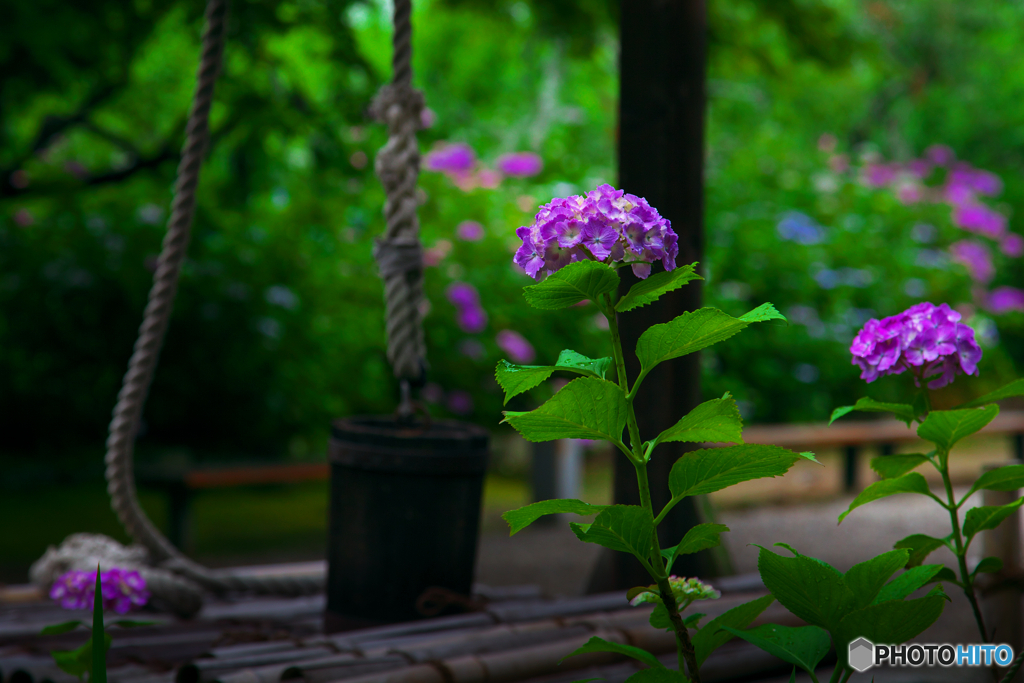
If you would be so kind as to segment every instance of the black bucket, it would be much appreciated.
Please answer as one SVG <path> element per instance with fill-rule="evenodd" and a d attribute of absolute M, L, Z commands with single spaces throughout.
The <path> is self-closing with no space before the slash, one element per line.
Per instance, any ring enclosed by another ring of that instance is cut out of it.
<path fill-rule="evenodd" d="M 469 597 L 473 578 L 483 483 L 488 458 L 488 432 L 475 425 L 451 421 L 435 421 L 429 426 L 400 426 L 392 417 L 354 417 L 334 421 L 329 449 L 331 468 L 331 495 L 329 520 L 327 607 L 325 629 L 330 632 L 425 617 L 422 600 L 427 591 Z"/>

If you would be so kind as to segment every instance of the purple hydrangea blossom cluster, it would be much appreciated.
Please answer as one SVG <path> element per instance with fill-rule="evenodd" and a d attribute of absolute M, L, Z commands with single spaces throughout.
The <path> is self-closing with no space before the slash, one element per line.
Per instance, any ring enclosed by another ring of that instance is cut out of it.
<path fill-rule="evenodd" d="M 617 261 L 631 264 L 634 273 L 643 280 L 649 276 L 652 262 L 660 260 L 667 271 L 673 270 L 678 252 L 678 237 L 669 223 L 644 199 L 604 184 L 587 194 L 554 199 L 540 208 L 532 225 L 519 228 L 515 233 L 524 242 L 515 254 L 514 263 L 535 279 L 558 270 L 572 262 L 590 259 L 608 263 Z"/>
<path fill-rule="evenodd" d="M 138 572 L 115 567 L 101 572 L 100 583 L 104 610 L 125 614 L 135 608 L 142 607 L 148 602 L 150 595 L 146 588 L 146 582 Z M 58 578 L 53 584 L 50 591 L 50 597 L 58 602 L 64 609 L 93 609 L 96 578 L 96 571 L 71 570 Z"/>
<path fill-rule="evenodd" d="M 978 375 L 977 365 L 982 356 L 982 351 L 975 339 L 975 330 L 960 321 L 961 315 L 944 303 L 938 306 L 924 301 L 899 314 L 879 320 L 871 318 L 857 334 L 850 348 L 853 364 L 862 368 L 861 378 L 869 383 L 884 375 L 896 375 L 908 370 L 913 374 L 916 385 L 930 377 L 939 376 L 928 383 L 928 389 L 936 389 L 947 385 L 959 374 Z"/>
<path fill-rule="evenodd" d="M 471 284 L 464 282 L 454 282 L 447 288 L 447 299 L 457 308 L 457 323 L 464 332 L 471 333 L 478 333 L 483 331 L 487 324 L 488 317 L 486 311 L 482 308 L 477 290 Z"/>

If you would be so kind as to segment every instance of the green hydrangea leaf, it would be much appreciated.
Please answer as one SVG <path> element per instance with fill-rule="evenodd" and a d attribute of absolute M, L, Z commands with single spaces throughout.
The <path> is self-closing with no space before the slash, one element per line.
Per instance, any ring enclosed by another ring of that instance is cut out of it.
<path fill-rule="evenodd" d="M 771 595 L 766 595 L 735 607 L 727 611 L 710 621 L 695 634 L 692 639 L 698 666 L 702 665 L 712 652 L 733 638 L 732 634 L 724 629 L 728 628 L 744 629 L 765 610 L 776 599 Z"/>
<path fill-rule="evenodd" d="M 771 320 L 777 320 L 789 321 L 780 313 L 779 313 L 771 303 L 766 302 L 738 318 L 745 323 L 764 322 Z"/>
<path fill-rule="evenodd" d="M 892 479 L 897 478 L 913 470 L 923 463 L 928 462 L 929 458 L 922 454 L 900 454 L 898 455 L 889 455 L 877 457 L 871 460 L 871 468 L 884 479 Z"/>
<path fill-rule="evenodd" d="M 836 650 L 840 657 L 840 662 L 844 664 L 849 642 L 861 636 L 872 642 L 879 643 L 903 643 L 917 636 L 936 621 L 941 614 L 946 601 L 946 595 L 939 590 L 919 599 L 909 600 L 896 600 L 870 605 L 846 614 L 833 634 L 837 636 Z"/>
<path fill-rule="evenodd" d="M 753 629 L 744 631 L 730 627 L 723 627 L 730 633 L 787 662 L 812 673 L 831 648 L 831 640 L 828 632 L 817 626 L 790 627 L 772 624 L 764 624 Z"/>
<path fill-rule="evenodd" d="M 596 300 L 600 295 L 614 291 L 619 283 L 619 277 L 616 271 L 609 266 L 595 261 L 586 260 L 569 264 L 550 275 L 542 282 L 524 288 L 524 295 L 528 303 L 537 309 L 552 310 L 563 309 L 587 300 Z"/>
<path fill-rule="evenodd" d="M 616 312 L 624 312 L 654 302 L 663 294 L 678 289 L 692 280 L 702 280 L 703 278 L 695 272 L 696 262 L 690 265 L 678 267 L 671 271 L 665 271 L 657 273 L 633 285 L 627 294 L 623 296 L 615 307 Z"/>
<path fill-rule="evenodd" d="M 979 490 L 1012 491 L 1024 488 L 1024 465 L 1007 465 L 983 473 L 975 482 L 965 498 Z"/>
<path fill-rule="evenodd" d="M 602 510 L 590 525 L 571 523 L 572 528 L 578 537 L 585 542 L 596 543 L 612 550 L 631 553 L 646 563 L 649 556 L 654 526 L 651 514 L 641 506 L 613 505 Z"/>
<path fill-rule="evenodd" d="M 743 443 L 742 434 L 743 423 L 736 402 L 727 392 L 723 398 L 706 401 L 696 407 L 674 425 L 661 433 L 655 440 L 660 443 L 677 441 L 692 442 L 728 442 Z"/>
<path fill-rule="evenodd" d="M 924 534 L 913 534 L 895 543 L 893 548 L 900 549 L 906 549 L 910 552 L 906 568 L 911 568 L 921 565 L 930 553 L 939 548 L 944 546 L 948 546 L 948 540 L 935 538 Z"/>
<path fill-rule="evenodd" d="M 866 488 L 856 497 L 847 510 L 838 517 L 839 524 L 855 509 L 869 502 L 901 493 L 915 493 L 933 497 L 926 481 L 920 473 L 911 472 L 893 479 L 886 479 L 873 483 Z"/>
<path fill-rule="evenodd" d="M 972 577 L 980 573 L 996 573 L 1002 570 L 1003 566 L 1003 562 L 999 557 L 990 556 L 982 559 L 971 573 Z"/>
<path fill-rule="evenodd" d="M 639 338 L 636 349 L 643 371 L 647 372 L 661 362 L 695 352 L 731 337 L 752 323 L 781 317 L 770 304 L 765 304 L 739 318 L 735 318 L 715 308 L 707 307 L 681 315 L 669 322 L 655 325 L 647 329 Z"/>
<path fill-rule="evenodd" d="M 562 659 L 559 663 L 568 657 L 597 652 L 606 652 L 619 654 L 634 658 L 653 668 L 664 667 L 654 655 L 640 648 L 625 644 L 610 642 L 595 636 L 586 643 Z"/>
<path fill-rule="evenodd" d="M 871 603 L 876 604 L 893 600 L 902 600 L 935 579 L 938 574 L 944 567 L 943 565 L 925 565 L 912 567 L 885 585 Z"/>
<path fill-rule="evenodd" d="M 999 412 L 998 405 L 990 405 L 983 408 L 959 410 L 937 410 L 930 412 L 925 420 L 918 428 L 917 433 L 923 439 L 933 442 L 941 449 L 947 452 L 960 440 L 980 430 L 993 420 Z"/>
<path fill-rule="evenodd" d="M 690 683 L 690 679 L 682 673 L 678 671 L 664 667 L 654 668 L 643 669 L 633 674 L 626 679 L 625 683 Z"/>
<path fill-rule="evenodd" d="M 505 512 L 501 516 L 510 526 L 510 536 L 525 528 L 541 517 L 550 514 L 560 514 L 569 513 L 584 516 L 598 514 L 608 506 L 592 505 L 576 499 L 554 499 L 534 503 L 517 509 Z"/>
<path fill-rule="evenodd" d="M 508 422 L 528 441 L 537 442 L 568 438 L 602 439 L 616 442 L 621 439 L 626 422 L 627 408 L 624 394 L 617 385 L 602 379 L 583 377 L 570 382 L 536 410 L 526 412 L 504 411 L 504 422 Z"/>
<path fill-rule="evenodd" d="M 672 565 L 678 556 L 684 554 L 691 554 L 720 545 L 720 534 L 730 530 L 726 525 L 715 523 L 703 523 L 690 528 L 679 543 L 673 547 L 661 550 L 662 554 L 668 561 L 668 567 L 667 571 L 671 572 Z"/>
<path fill-rule="evenodd" d="M 697 628 L 700 620 L 708 615 L 704 613 L 696 613 L 686 616 L 683 620 L 683 624 L 688 628 Z"/>
<path fill-rule="evenodd" d="M 539 385 L 558 370 L 573 372 L 583 375 L 604 379 L 607 371 L 613 362 L 611 357 L 592 359 L 569 349 L 561 351 L 555 365 L 543 366 L 515 365 L 505 360 L 499 360 L 494 377 L 505 393 L 504 401 L 506 405 L 509 399 Z"/>
<path fill-rule="evenodd" d="M 905 421 L 909 427 L 912 421 L 917 418 L 917 413 L 913 406 L 908 404 L 878 402 L 868 397 L 862 397 L 855 405 L 836 408 L 832 414 L 829 423 L 830 424 L 840 417 L 854 411 L 871 412 L 889 412 L 894 414 L 896 418 Z"/>
<path fill-rule="evenodd" d="M 762 547 L 759 552 L 758 567 L 764 585 L 778 601 L 792 613 L 809 624 L 818 626 L 833 632 L 842 617 L 855 602 L 855 597 L 846 584 L 841 573 L 828 565 L 808 556 L 784 557 Z"/>
<path fill-rule="evenodd" d="M 893 574 L 906 565 L 910 553 L 904 549 L 895 549 L 881 554 L 864 562 L 859 563 L 850 568 L 844 575 L 844 582 L 853 594 L 855 600 L 854 605 L 858 608 L 872 604 L 889 579 Z"/>
<path fill-rule="evenodd" d="M 1011 503 L 1000 506 L 984 506 L 973 508 L 966 512 L 963 530 L 964 537 L 971 540 L 979 531 L 994 529 L 1003 521 L 1017 510 L 1024 501 L 1024 497 Z"/>
<path fill-rule="evenodd" d="M 967 402 L 956 407 L 959 409 L 971 408 L 989 404 L 1007 398 L 1024 395 L 1024 379 L 1018 379 L 999 389 Z"/>
<path fill-rule="evenodd" d="M 44 627 L 40 632 L 40 635 L 57 635 L 69 632 L 80 626 L 85 626 L 84 622 L 77 620 L 72 620 Z"/>
<path fill-rule="evenodd" d="M 669 486 L 674 498 L 711 493 L 741 482 L 759 478 L 781 476 L 803 455 L 778 446 L 754 444 L 744 444 L 728 447 L 696 450 L 685 454 L 677 460 L 670 471 Z"/>

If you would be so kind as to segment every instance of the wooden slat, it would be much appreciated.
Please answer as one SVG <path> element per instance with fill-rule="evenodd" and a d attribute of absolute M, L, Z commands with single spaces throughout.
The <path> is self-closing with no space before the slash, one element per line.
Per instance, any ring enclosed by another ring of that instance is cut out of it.
<path fill-rule="evenodd" d="M 810 448 L 821 448 L 905 443 L 919 440 L 915 429 L 908 428 L 904 423 L 894 419 L 865 421 L 840 421 L 829 426 L 823 423 L 813 423 L 782 425 L 754 425 L 744 429 L 743 436 L 747 443 L 764 444 L 773 444 L 796 450 Z M 1024 433 L 1024 411 L 1006 411 L 997 416 L 992 422 L 979 432 L 983 435 L 995 436 Z M 710 446 L 720 446 L 726 444 L 706 444 Z"/>

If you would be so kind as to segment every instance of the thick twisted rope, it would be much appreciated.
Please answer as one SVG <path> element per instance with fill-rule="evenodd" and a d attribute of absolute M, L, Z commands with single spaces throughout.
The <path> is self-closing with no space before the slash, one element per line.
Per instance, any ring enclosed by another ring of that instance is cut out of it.
<path fill-rule="evenodd" d="M 423 297 L 423 270 L 417 213 L 418 200 L 416 194 L 420 158 L 416 135 L 424 105 L 422 93 L 412 88 L 411 43 L 411 0 L 396 0 L 394 6 L 393 81 L 381 89 L 370 108 L 373 115 L 388 125 L 389 139 L 375 159 L 375 169 L 386 191 L 385 216 L 387 225 L 384 236 L 376 242 L 374 253 L 385 287 L 387 355 L 395 374 L 403 383 L 403 404 L 408 412 L 408 383 L 420 379 L 424 371 L 425 347 L 420 308 Z"/>
<path fill-rule="evenodd" d="M 242 590 L 280 594 L 299 594 L 323 589 L 324 581 L 289 577 L 240 577 L 210 570 L 186 558 L 154 526 L 139 505 L 133 474 L 133 449 L 143 410 L 173 306 L 181 267 L 186 254 L 194 213 L 200 168 L 209 140 L 208 119 L 224 47 L 227 0 L 209 0 L 196 89 L 186 131 L 186 140 L 178 170 L 172 209 L 140 330 L 114 411 L 106 447 L 106 474 L 112 506 L 129 534 L 149 551 L 151 562 L 173 571 L 213 591 Z"/>

